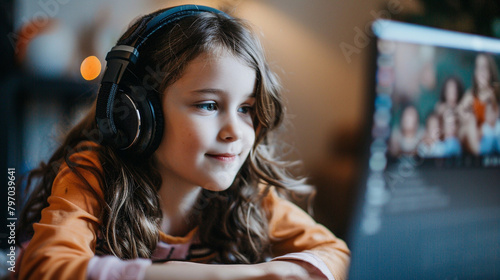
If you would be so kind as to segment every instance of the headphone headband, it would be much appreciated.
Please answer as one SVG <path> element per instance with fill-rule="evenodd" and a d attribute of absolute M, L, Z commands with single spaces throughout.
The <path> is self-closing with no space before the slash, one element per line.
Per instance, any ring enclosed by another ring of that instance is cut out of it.
<path fill-rule="evenodd" d="M 140 32 L 142 36 L 138 36 L 130 45 L 135 47 L 137 49 L 152 35 L 157 31 L 167 25 L 173 22 L 177 22 L 183 18 L 201 13 L 202 12 L 208 12 L 216 14 L 220 14 L 230 19 L 230 16 L 219 10 L 210 7 L 198 5 L 181 5 L 183 6 L 178 6 L 167 9 L 149 20 L 144 30 Z"/>
<path fill-rule="evenodd" d="M 210 7 L 198 5 L 182 5 L 167 9 L 159 14 L 148 20 L 147 23 L 141 25 L 145 26 L 136 32 L 130 36 L 133 38 L 128 38 L 122 42 L 118 42 L 116 46 L 112 48 L 106 57 L 106 61 L 113 59 L 119 59 L 123 60 L 120 67 L 116 69 L 109 69 L 111 73 L 106 76 L 108 69 L 103 76 L 102 82 L 112 82 L 118 84 L 120 81 L 123 74 L 129 63 L 135 65 L 139 56 L 139 49 L 148 39 L 151 36 L 159 30 L 168 25 L 174 22 L 176 22 L 186 17 L 198 14 L 202 12 L 210 12 L 216 14 L 220 14 L 230 19 L 230 16 L 219 10 Z"/>
<path fill-rule="evenodd" d="M 214 8 L 198 5 L 183 5 L 167 9 L 154 16 L 146 17 L 129 37 L 117 43 L 106 56 L 107 65 L 99 89 L 96 107 L 96 123 L 103 137 L 104 142 L 120 150 L 136 155 L 148 156 L 155 151 L 159 144 L 163 133 L 163 115 L 161 111 L 161 103 L 157 94 L 149 92 L 136 93 L 131 90 L 131 85 L 125 84 L 122 80 L 126 72 L 133 72 L 134 66 L 140 58 L 139 48 L 154 34 L 159 30 L 186 17 L 206 12 L 222 15 L 228 18 L 232 17 Z M 128 111 L 128 113 L 117 120 L 115 115 L 122 111 Z M 120 108 L 116 103 L 121 102 Z"/>

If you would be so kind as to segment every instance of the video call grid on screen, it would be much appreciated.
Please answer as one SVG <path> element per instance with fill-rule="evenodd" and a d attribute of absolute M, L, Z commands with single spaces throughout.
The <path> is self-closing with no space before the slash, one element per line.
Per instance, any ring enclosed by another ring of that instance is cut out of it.
<path fill-rule="evenodd" d="M 378 21 L 374 27 L 374 32 L 378 39 L 377 43 L 376 82 L 370 165 L 372 169 L 380 169 L 402 158 L 417 157 L 428 163 L 441 165 L 446 164 L 463 166 L 468 165 L 495 167 L 500 167 L 500 121 L 499 116 L 500 86 L 499 82 L 500 44 L 498 40 L 466 34 L 413 26 L 396 22 Z"/>
<path fill-rule="evenodd" d="M 363 178 L 356 193 L 356 206 L 347 240 L 352 252 L 349 279 L 499 279 L 498 267 L 500 203 L 499 199 L 500 153 L 497 146 L 499 121 L 498 108 L 498 79 L 489 79 L 496 76 L 500 65 L 500 39 L 495 39 L 382 20 L 374 22 L 372 46 L 377 52 L 372 61 L 376 67 L 369 69 L 374 82 L 370 86 L 370 130 L 371 136 Z M 482 85 L 472 94 L 476 72 Z M 448 80 L 452 81 L 447 98 L 441 98 Z"/>

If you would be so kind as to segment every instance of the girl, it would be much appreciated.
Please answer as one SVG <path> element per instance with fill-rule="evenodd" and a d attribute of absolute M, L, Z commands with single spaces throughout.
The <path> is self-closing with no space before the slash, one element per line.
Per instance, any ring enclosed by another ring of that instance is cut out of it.
<path fill-rule="evenodd" d="M 418 146 L 418 154 L 422 157 L 440 157 L 444 155 L 443 145 L 440 138 L 441 136 L 441 127 L 439 117 L 436 113 L 431 113 L 426 120 L 425 133 L 421 141 Z"/>
<path fill-rule="evenodd" d="M 87 116 L 69 132 L 65 140 L 49 161 L 30 174 L 28 185 L 36 178 L 37 186 L 26 206 L 20 231 L 26 233 L 30 241 L 23 254 L 20 269 L 20 279 L 341 279 L 345 278 L 349 260 L 349 250 L 344 243 L 298 208 L 280 196 L 277 191 L 302 183 L 289 177 L 283 167 L 287 164 L 275 160 L 272 153 L 273 144 L 269 133 L 280 126 L 284 113 L 279 84 L 266 63 L 259 43 L 242 21 L 205 7 L 183 6 L 156 12 L 141 18 L 120 38 L 119 45 L 107 57 L 121 56 L 117 64 L 108 62 L 97 101 Z M 134 107 L 149 99 L 153 114 L 134 119 Z M 108 81 L 127 76 L 129 80 L 125 80 L 132 92 L 127 94 Z M 109 88 L 111 105 L 102 106 L 101 99 Z M 135 144 L 139 147 L 135 152 L 128 152 Z M 129 69 L 127 58 L 136 64 Z M 143 30 L 153 30 L 154 34 L 143 34 Z M 137 44 L 132 52 L 127 44 Z M 167 20 L 162 16 L 173 11 Z"/>
<path fill-rule="evenodd" d="M 408 156 L 411 155 L 416 155 L 418 146 L 423 136 L 423 131 L 420 127 L 419 115 L 417 110 L 414 105 L 409 105 L 403 109 L 400 120 L 399 129 L 395 129 L 393 134 L 391 136 L 391 151 L 392 155 L 396 157 L 404 155 Z"/>
<path fill-rule="evenodd" d="M 442 143 L 444 155 L 445 157 L 460 156 L 462 153 L 462 149 L 461 144 L 458 138 L 458 129 L 459 125 L 458 122 L 458 118 L 455 112 L 450 110 L 446 110 L 440 117 L 441 124 L 442 130 L 442 139 L 443 137 Z"/>
<path fill-rule="evenodd" d="M 460 124 L 459 137 L 469 152 L 476 155 L 480 154 L 480 130 L 486 118 L 486 108 L 487 104 L 495 102 L 498 98 L 499 90 L 498 91 L 499 82 L 497 66 L 492 56 L 485 54 L 478 54 L 475 60 L 475 64 L 472 89 L 468 90 L 463 97 L 457 109 L 460 119 Z"/>

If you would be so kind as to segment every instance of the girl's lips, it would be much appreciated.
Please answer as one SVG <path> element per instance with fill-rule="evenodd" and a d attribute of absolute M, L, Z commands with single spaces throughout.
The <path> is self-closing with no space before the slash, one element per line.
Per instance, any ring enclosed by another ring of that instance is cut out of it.
<path fill-rule="evenodd" d="M 236 156 L 235 154 L 206 154 L 206 156 L 207 156 L 214 159 L 224 162 L 233 162 L 235 160 Z"/>

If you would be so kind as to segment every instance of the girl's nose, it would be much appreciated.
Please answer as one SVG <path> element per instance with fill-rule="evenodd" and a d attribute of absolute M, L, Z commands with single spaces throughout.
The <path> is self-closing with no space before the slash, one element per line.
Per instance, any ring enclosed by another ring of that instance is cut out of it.
<path fill-rule="evenodd" d="M 223 124 L 219 132 L 219 137 L 222 141 L 233 142 L 238 140 L 242 138 L 242 135 L 241 124 L 239 123 L 237 113 L 233 113 L 235 114 L 227 114 L 223 120 Z"/>

